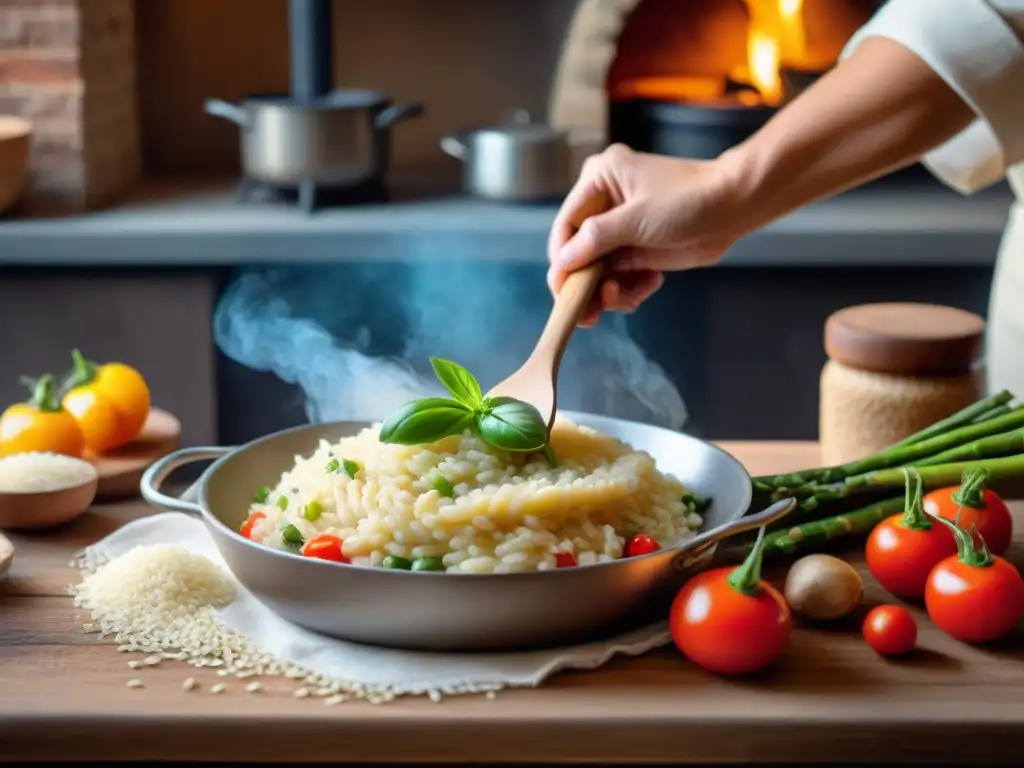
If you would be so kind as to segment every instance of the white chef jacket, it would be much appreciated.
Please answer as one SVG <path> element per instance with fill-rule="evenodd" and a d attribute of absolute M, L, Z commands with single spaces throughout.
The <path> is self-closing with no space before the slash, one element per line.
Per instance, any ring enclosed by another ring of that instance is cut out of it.
<path fill-rule="evenodd" d="M 974 111 L 978 118 L 962 132 L 928 154 L 922 162 L 945 183 L 965 194 L 979 190 L 1002 179 L 1011 167 L 1024 162 L 1024 0 L 890 0 L 848 43 L 843 55 L 847 56 L 866 38 L 876 36 L 890 38 L 915 53 L 956 91 Z M 1017 187 L 1018 195 L 1024 197 L 1024 187 Z"/>
<path fill-rule="evenodd" d="M 926 155 L 921 161 L 938 178 L 962 194 L 970 194 L 1007 177 L 1017 197 L 998 255 L 989 308 L 986 347 L 987 386 L 990 392 L 1005 388 L 1024 398 L 1024 0 L 890 0 L 851 38 L 842 55 L 846 57 L 869 36 L 887 37 L 914 52 L 965 100 L 977 117 L 966 129 Z"/>

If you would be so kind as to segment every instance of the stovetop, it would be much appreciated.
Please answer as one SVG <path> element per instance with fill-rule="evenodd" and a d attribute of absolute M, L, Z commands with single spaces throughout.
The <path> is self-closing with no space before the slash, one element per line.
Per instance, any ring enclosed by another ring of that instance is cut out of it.
<path fill-rule="evenodd" d="M 383 182 L 376 180 L 351 188 L 327 188 L 317 185 L 313 182 L 304 183 L 296 187 L 280 187 L 255 181 L 244 176 L 239 182 L 236 192 L 236 198 L 239 202 L 295 206 L 310 215 L 319 209 L 334 207 L 349 207 L 357 205 L 387 202 L 389 198 L 388 191 Z"/>

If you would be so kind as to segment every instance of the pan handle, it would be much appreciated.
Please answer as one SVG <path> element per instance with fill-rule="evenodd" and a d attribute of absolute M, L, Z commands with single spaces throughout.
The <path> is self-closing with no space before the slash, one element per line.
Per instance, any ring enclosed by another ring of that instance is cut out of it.
<path fill-rule="evenodd" d="M 685 542 L 678 550 L 674 563 L 677 568 L 685 569 L 685 563 L 694 559 L 696 553 L 732 536 L 770 524 L 790 514 L 797 507 L 797 499 L 787 498 L 779 501 L 759 512 L 752 515 L 746 515 L 723 525 L 701 534 Z"/>
<path fill-rule="evenodd" d="M 199 517 L 203 513 L 200 505 L 167 495 L 159 489 L 172 473 L 183 466 L 194 462 L 219 458 L 236 449 L 228 447 L 190 447 L 173 452 L 159 459 L 144 472 L 140 481 L 141 496 L 149 503 L 153 505 Z"/>

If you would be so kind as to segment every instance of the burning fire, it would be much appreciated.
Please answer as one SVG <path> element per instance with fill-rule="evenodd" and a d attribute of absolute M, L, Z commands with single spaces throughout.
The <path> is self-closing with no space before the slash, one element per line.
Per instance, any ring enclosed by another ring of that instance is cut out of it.
<path fill-rule="evenodd" d="M 803 20 L 803 0 L 746 0 L 750 13 L 747 43 L 747 60 L 746 71 L 731 73 L 734 80 L 747 83 L 756 88 L 764 103 L 774 105 L 781 103 L 783 96 L 783 86 L 780 71 L 782 64 L 789 62 L 799 62 L 805 55 L 805 38 Z"/>
<path fill-rule="evenodd" d="M 804 0 L 736 0 L 724 5 L 722 0 L 645 0 L 634 9 L 618 40 L 618 49 L 605 81 L 610 100 L 648 99 L 715 106 L 779 106 L 792 96 L 791 88 L 832 66 L 852 34 L 870 17 L 874 4 L 864 0 L 822 0 L 818 6 Z"/>

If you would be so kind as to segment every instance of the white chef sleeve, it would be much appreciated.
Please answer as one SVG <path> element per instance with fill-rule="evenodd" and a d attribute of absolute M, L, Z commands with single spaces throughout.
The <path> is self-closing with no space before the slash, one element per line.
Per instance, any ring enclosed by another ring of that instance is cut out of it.
<path fill-rule="evenodd" d="M 860 43 L 871 36 L 882 36 L 893 40 L 915 53 L 959 94 L 979 117 L 963 131 L 925 156 L 922 161 L 940 180 L 966 195 L 1001 180 L 1009 167 L 1024 161 L 1024 43 L 1018 35 L 1024 30 L 1024 0 L 890 0 L 870 21 L 853 36 L 843 52 L 843 57 L 849 56 Z"/>

